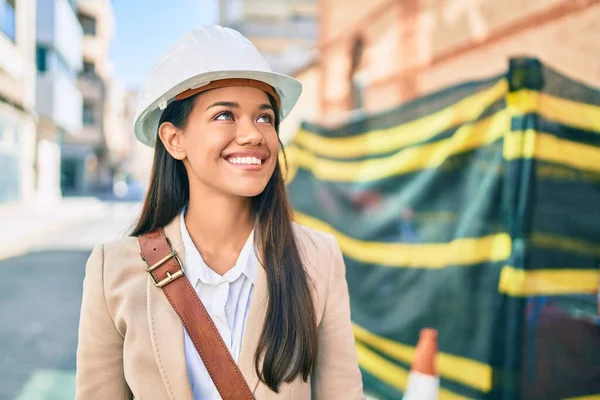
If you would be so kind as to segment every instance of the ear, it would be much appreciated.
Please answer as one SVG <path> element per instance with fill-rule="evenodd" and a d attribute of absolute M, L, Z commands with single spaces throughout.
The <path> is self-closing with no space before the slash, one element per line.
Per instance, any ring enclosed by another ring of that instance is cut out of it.
<path fill-rule="evenodd" d="M 186 154 L 183 146 L 182 139 L 182 131 L 169 122 L 163 122 L 159 128 L 159 137 L 166 149 L 172 157 L 178 160 L 182 160 L 186 158 Z"/>

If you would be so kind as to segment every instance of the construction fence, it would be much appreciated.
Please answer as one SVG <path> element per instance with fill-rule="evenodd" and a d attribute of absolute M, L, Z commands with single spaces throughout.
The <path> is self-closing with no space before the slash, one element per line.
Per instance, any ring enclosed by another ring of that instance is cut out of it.
<path fill-rule="evenodd" d="M 288 162 L 288 187 L 297 222 L 335 234 L 346 261 L 357 350 L 367 392 L 381 399 L 401 399 L 421 328 L 428 327 L 439 330 L 438 368 L 441 381 L 440 399 L 543 399 L 600 398 L 600 320 L 598 316 L 598 290 L 600 275 L 600 92 L 559 74 L 534 58 L 511 59 L 506 74 L 485 80 L 465 83 L 374 115 L 358 118 L 332 130 L 306 122 L 286 151 Z"/>

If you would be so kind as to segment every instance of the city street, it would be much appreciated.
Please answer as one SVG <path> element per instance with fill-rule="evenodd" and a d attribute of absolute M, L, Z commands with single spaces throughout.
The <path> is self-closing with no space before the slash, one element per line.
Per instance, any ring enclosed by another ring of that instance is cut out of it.
<path fill-rule="evenodd" d="M 45 236 L 24 255 L 0 260 L 0 346 L 1 350 L 0 365 L 0 400 L 51 400 L 74 399 L 74 378 L 78 323 L 85 263 L 94 244 L 110 241 L 126 234 L 139 213 L 139 203 L 105 203 L 101 214 L 94 214 L 88 219 L 83 218 Z"/>

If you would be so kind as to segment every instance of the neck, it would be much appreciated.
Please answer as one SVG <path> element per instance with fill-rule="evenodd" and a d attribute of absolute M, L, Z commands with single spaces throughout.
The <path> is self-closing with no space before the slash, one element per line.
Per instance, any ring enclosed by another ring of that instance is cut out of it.
<path fill-rule="evenodd" d="M 251 198 L 235 196 L 205 191 L 199 192 L 190 190 L 190 199 L 185 219 L 187 229 L 193 239 L 202 243 L 202 247 L 208 249 L 214 249 L 232 246 L 237 247 L 245 242 L 253 227 L 251 212 Z"/>

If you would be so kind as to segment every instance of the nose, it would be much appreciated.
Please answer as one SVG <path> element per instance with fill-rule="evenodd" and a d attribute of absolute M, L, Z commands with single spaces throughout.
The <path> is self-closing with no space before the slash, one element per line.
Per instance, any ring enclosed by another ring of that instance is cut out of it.
<path fill-rule="evenodd" d="M 264 138 L 262 134 L 252 121 L 248 122 L 239 124 L 237 131 L 236 140 L 237 144 L 241 146 L 244 145 L 259 146 L 263 144 Z"/>

